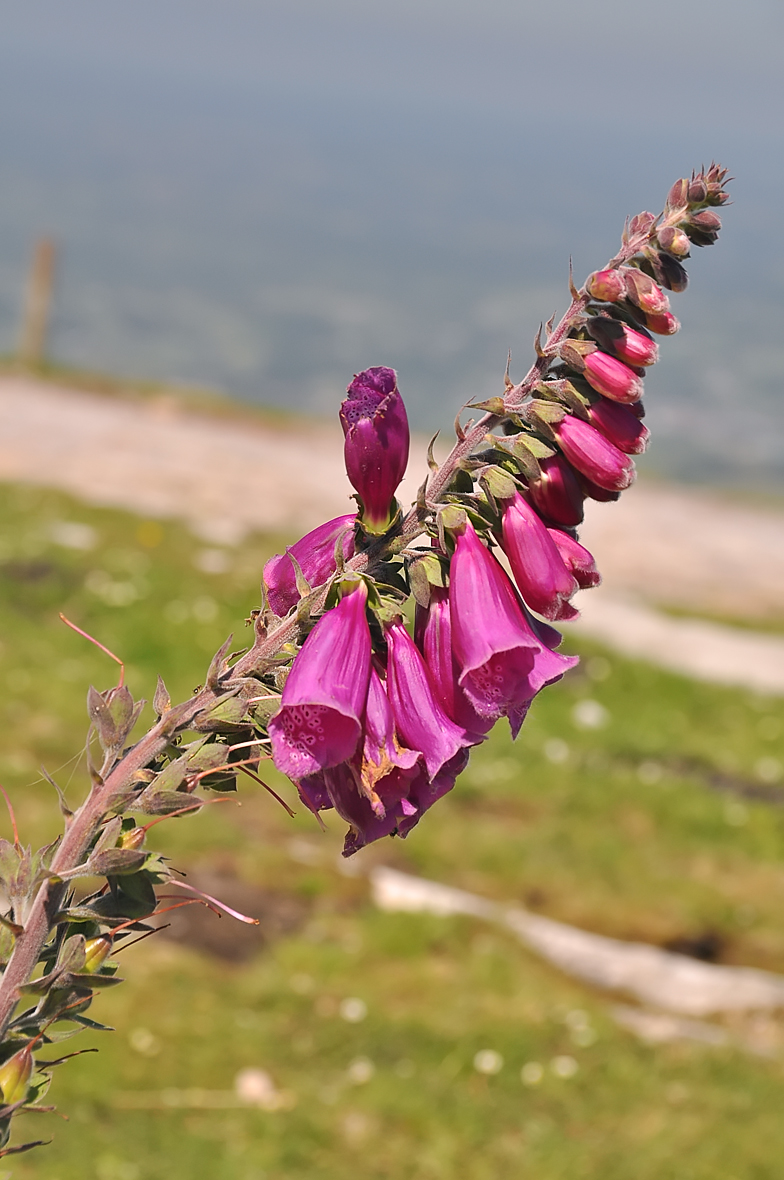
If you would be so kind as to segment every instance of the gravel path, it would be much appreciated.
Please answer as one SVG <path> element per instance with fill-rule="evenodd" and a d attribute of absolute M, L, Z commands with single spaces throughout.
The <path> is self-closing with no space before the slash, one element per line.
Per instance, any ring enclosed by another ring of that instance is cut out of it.
<path fill-rule="evenodd" d="M 14 376 L 0 379 L 0 479 L 58 487 L 87 502 L 130 509 L 144 515 L 182 518 L 209 543 L 234 545 L 253 530 L 300 534 L 323 520 L 351 510 L 350 489 L 343 469 L 340 427 L 322 423 L 269 427 L 249 419 L 209 417 L 182 409 L 172 397 L 140 401 L 104 397 Z M 638 484 L 616 504 L 591 504 L 581 539 L 596 553 L 605 580 L 601 589 L 580 596 L 583 618 L 577 626 L 619 650 L 701 678 L 784 695 L 784 639 L 702 622 L 667 617 L 654 609 L 664 603 L 691 609 L 764 621 L 784 614 L 784 514 L 735 503 L 725 496 L 652 483 Z M 410 502 L 423 472 L 424 442 L 414 446 L 413 476 L 404 482 L 400 499 Z"/>

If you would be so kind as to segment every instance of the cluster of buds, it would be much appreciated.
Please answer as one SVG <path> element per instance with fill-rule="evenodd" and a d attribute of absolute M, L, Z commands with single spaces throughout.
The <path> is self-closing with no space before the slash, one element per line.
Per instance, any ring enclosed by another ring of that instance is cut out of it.
<path fill-rule="evenodd" d="M 332 807 L 349 823 L 344 856 L 389 833 L 405 836 L 434 802 L 452 788 L 473 747 L 505 716 L 515 737 L 536 694 L 577 662 L 557 652 L 561 637 L 549 623 L 576 618 L 573 595 L 600 582 L 594 559 L 577 537 L 586 499 L 616 500 L 635 478 L 633 457 L 648 445 L 642 405 L 644 373 L 659 357 L 653 333 L 668 335 L 678 329 L 664 289 L 681 290 L 686 286 L 683 241 L 706 245 L 718 232 L 718 218 L 708 207 L 725 203 L 724 170 L 714 167 L 672 187 L 663 215 L 640 214 L 625 226 L 621 252 L 605 269 L 592 274 L 558 327 L 537 343 L 538 361 L 518 386 L 507 378 L 505 394 L 475 407 L 488 412 L 477 427 L 458 428 L 458 443 L 442 468 L 430 457 L 431 475 L 405 519 L 395 497 L 408 462 L 409 429 L 394 370 L 380 367 L 355 375 L 340 410 L 347 474 L 357 493 L 359 512 L 324 523 L 264 567 L 268 616 L 297 618 L 299 634 L 294 662 L 274 673 L 281 704 L 267 724 L 274 764 L 295 782 L 302 800 L 315 813 Z"/>

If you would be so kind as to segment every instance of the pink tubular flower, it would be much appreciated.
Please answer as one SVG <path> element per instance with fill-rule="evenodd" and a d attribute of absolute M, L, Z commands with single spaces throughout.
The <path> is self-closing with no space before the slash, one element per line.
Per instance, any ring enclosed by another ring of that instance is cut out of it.
<path fill-rule="evenodd" d="M 431 587 L 428 608 L 417 606 L 415 621 L 415 641 L 427 667 L 437 698 L 447 715 L 479 742 L 494 723 L 492 719 L 480 716 L 473 707 L 458 682 L 459 670 L 455 661 L 452 643 L 451 617 L 447 590 L 440 587 Z"/>
<path fill-rule="evenodd" d="M 556 438 L 567 460 L 580 472 L 600 488 L 610 491 L 620 491 L 628 487 L 634 479 L 634 463 L 594 427 L 575 416 L 567 414 L 562 421 L 553 426 Z"/>
<path fill-rule="evenodd" d="M 548 639 L 558 633 L 547 627 L 544 643 L 534 630 L 505 571 L 483 544 L 471 524 L 467 522 L 464 533 L 457 537 L 450 573 L 449 599 L 451 614 L 453 647 L 460 672 L 459 682 L 476 711 L 494 721 L 503 716 L 508 716 L 513 736 L 517 735 L 532 700 L 540 688 L 558 678 L 577 661 L 551 652 Z"/>
<path fill-rule="evenodd" d="M 340 410 L 340 418 L 345 437 L 344 451 L 347 474 L 361 501 L 361 520 L 370 533 L 381 534 L 389 528 L 396 511 L 395 492 L 406 471 L 409 451 L 409 427 L 405 408 L 397 387 L 396 372 L 390 368 L 375 367 L 358 374 L 350 385 Z"/>
<path fill-rule="evenodd" d="M 586 408 L 590 423 L 615 446 L 626 454 L 639 454 L 645 452 L 650 433 L 630 407 L 601 398 Z"/>
<path fill-rule="evenodd" d="M 356 513 L 339 517 L 320 525 L 289 547 L 284 555 L 275 555 L 264 566 L 263 576 L 267 589 L 270 608 L 279 617 L 283 617 L 299 599 L 294 566 L 288 555 L 292 553 L 309 584 L 316 586 L 323 584 L 335 571 L 335 547 L 339 533 L 344 532 L 342 547 L 345 560 L 350 559 L 354 554 L 354 536 L 351 528 L 356 518 Z"/>
<path fill-rule="evenodd" d="M 551 620 L 576 618 L 577 611 L 568 604 L 577 589 L 577 583 L 565 565 L 555 544 L 540 517 L 520 494 L 516 493 L 513 499 L 506 503 L 502 519 L 502 547 L 509 561 L 513 575 L 522 596 L 531 609 Z"/>
<path fill-rule="evenodd" d="M 669 311 L 669 301 L 667 296 L 655 282 L 645 272 L 633 267 L 625 267 L 623 271 L 626 283 L 627 295 L 631 302 L 642 311 L 647 314 L 658 315 Z"/>
<path fill-rule="evenodd" d="M 639 400 L 643 392 L 643 383 L 639 376 L 621 360 L 597 349 L 584 357 L 584 376 L 593 389 L 614 401 L 629 403 Z"/>
<path fill-rule="evenodd" d="M 583 519 L 583 503 L 585 498 L 573 470 L 561 456 L 556 455 L 539 461 L 541 476 L 529 484 L 528 491 L 535 507 L 543 516 L 552 522 L 570 527 L 580 524 Z"/>
<path fill-rule="evenodd" d="M 613 349 L 616 357 L 630 365 L 647 367 L 653 365 L 658 359 L 658 346 L 650 337 L 623 324 L 623 336 L 613 342 Z"/>
<path fill-rule="evenodd" d="M 557 529 L 548 529 L 549 534 L 556 545 L 562 558 L 581 589 L 590 588 L 600 584 L 601 576 L 597 569 L 592 554 L 568 533 Z"/>
<path fill-rule="evenodd" d="M 439 703 L 433 683 L 420 653 L 402 623 L 397 622 L 385 627 L 388 646 L 387 689 L 396 729 L 406 746 L 421 753 L 431 780 L 439 773 L 444 765 L 464 747 L 473 743 L 471 737 L 463 728 L 452 721 Z"/>
<path fill-rule="evenodd" d="M 318 621 L 294 661 L 282 694 L 281 707 L 268 724 L 274 761 L 277 768 L 295 780 L 343 762 L 352 756 L 359 742 L 366 702 L 370 672 L 371 642 L 365 610 L 367 590 L 363 582 L 357 582 L 343 597 L 339 603 Z"/>

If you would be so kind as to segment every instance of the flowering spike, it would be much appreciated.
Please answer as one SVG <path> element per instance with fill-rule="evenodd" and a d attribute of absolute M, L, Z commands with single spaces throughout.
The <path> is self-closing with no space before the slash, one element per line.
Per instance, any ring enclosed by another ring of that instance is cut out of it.
<path fill-rule="evenodd" d="M 322 584 L 336 571 L 335 548 L 342 532 L 342 550 L 345 560 L 350 559 L 354 553 L 354 538 L 351 526 L 357 517 L 354 513 L 336 518 L 318 526 L 287 549 L 285 554 L 272 557 L 265 565 L 263 575 L 267 589 L 269 606 L 275 615 L 282 618 L 298 602 L 299 596 L 296 580 L 296 562 L 308 583 L 314 587 Z"/>
<path fill-rule="evenodd" d="M 295 659 L 283 691 L 280 710 L 270 720 L 269 729 L 275 766 L 290 777 L 298 779 L 339 763 L 352 756 L 359 741 L 370 672 L 371 642 L 365 610 L 368 589 L 359 580 L 345 592 L 340 602 L 319 620 Z"/>
<path fill-rule="evenodd" d="M 359 495 L 361 520 L 367 531 L 374 534 L 383 534 L 390 526 L 396 514 L 395 493 L 407 466 L 409 450 L 409 428 L 405 408 L 397 387 L 397 377 L 393 368 L 375 367 L 358 374 L 350 385 L 340 410 L 340 418 L 345 437 L 344 453 L 348 478 Z"/>

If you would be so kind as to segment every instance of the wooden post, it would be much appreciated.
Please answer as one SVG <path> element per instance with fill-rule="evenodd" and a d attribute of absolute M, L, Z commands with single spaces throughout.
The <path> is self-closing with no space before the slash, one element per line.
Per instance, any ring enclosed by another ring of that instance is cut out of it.
<path fill-rule="evenodd" d="M 25 294 L 22 326 L 19 344 L 19 358 L 23 364 L 34 366 L 39 365 L 45 357 L 46 340 L 54 279 L 56 248 L 52 238 L 41 238 L 36 242 Z"/>

